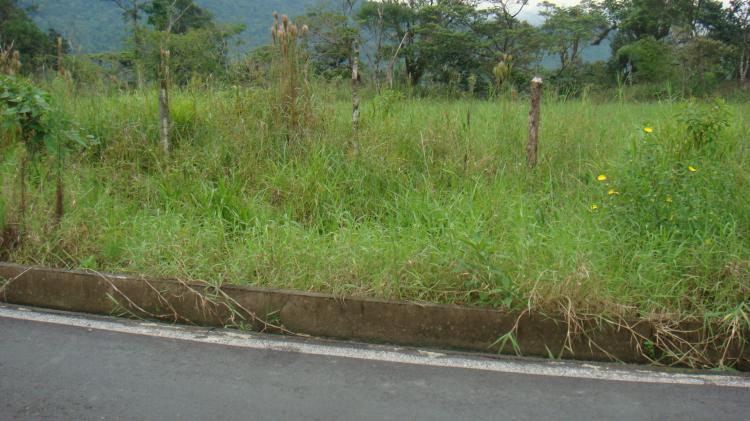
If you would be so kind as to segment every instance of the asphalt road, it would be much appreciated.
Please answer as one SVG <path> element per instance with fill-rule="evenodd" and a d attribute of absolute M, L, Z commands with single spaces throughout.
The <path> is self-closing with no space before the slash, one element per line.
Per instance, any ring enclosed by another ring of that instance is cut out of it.
<path fill-rule="evenodd" d="M 718 420 L 747 419 L 750 412 L 750 378 L 737 375 L 731 377 L 715 376 L 704 382 L 701 376 L 685 376 L 619 368 L 614 370 L 590 365 L 494 360 L 475 356 L 447 355 L 405 349 L 279 338 L 262 335 L 246 335 L 194 328 L 189 329 L 76 315 L 53 315 L 0 306 L 0 420 L 52 419 L 57 420 L 162 420 L 185 419 L 208 420 L 424 420 L 511 420 L 515 419 L 614 420 Z M 603 380 L 589 377 L 609 377 L 613 379 Z"/>

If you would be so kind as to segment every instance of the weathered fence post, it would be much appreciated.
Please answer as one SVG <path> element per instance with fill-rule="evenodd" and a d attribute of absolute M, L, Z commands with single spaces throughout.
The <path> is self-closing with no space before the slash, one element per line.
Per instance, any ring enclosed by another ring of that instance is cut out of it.
<path fill-rule="evenodd" d="M 355 39 L 352 45 L 352 87 L 351 85 L 352 93 L 352 129 L 353 131 L 351 145 L 355 155 L 359 153 L 359 144 L 358 133 L 360 117 L 359 77 L 359 56 L 360 54 L 358 41 Z"/>
<path fill-rule="evenodd" d="M 169 130 L 170 126 L 169 92 L 169 63 L 170 51 L 162 48 L 160 51 L 160 75 L 159 98 L 159 131 L 162 148 L 165 154 L 169 154 L 170 150 Z"/>
<path fill-rule="evenodd" d="M 537 165 L 538 137 L 539 132 L 540 114 L 541 90 L 543 82 L 540 77 L 535 77 L 531 82 L 531 107 L 529 115 L 529 134 L 528 143 L 526 149 L 528 166 L 532 168 Z"/>
<path fill-rule="evenodd" d="M 59 75 L 64 77 L 65 75 L 65 71 L 63 65 L 63 41 L 61 37 L 57 37 L 57 63 Z"/>

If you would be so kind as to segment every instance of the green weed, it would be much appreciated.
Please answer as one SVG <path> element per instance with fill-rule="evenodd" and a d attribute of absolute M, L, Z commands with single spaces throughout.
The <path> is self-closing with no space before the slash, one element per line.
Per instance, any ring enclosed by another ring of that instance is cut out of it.
<path fill-rule="evenodd" d="M 366 107 L 359 134 L 361 152 L 356 161 L 347 158 L 345 146 L 350 137 L 350 105 L 343 94 L 313 87 L 316 121 L 297 134 L 304 140 L 290 147 L 273 124 L 276 88 L 193 87 L 173 92 L 178 142 L 169 161 L 158 153 L 155 92 L 149 91 L 98 95 L 81 89 L 75 95 L 49 88 L 62 114 L 100 141 L 66 160 L 67 211 L 58 228 L 51 232 L 47 222 L 54 210 L 46 198 L 54 196 L 54 185 L 43 172 L 30 190 L 23 245 L 9 252 L 13 262 L 61 267 L 87 267 L 102 271 L 135 273 L 311 291 L 513 309 L 583 312 L 616 315 L 671 315 L 719 321 L 726 317 L 746 327 L 736 308 L 750 298 L 747 264 L 750 259 L 750 191 L 747 104 L 720 104 L 734 116 L 725 123 L 701 111 L 687 121 L 684 105 L 669 103 L 588 103 L 547 99 L 543 103 L 539 167 L 530 173 L 523 163 L 529 105 L 521 101 L 452 101 L 404 97 L 386 92 Z M 0 171 L 6 214 L 17 208 L 14 179 L 19 157 L 10 143 L 3 147 Z M 686 149 L 683 142 L 714 145 Z M 471 107 L 471 127 L 465 125 L 467 108 Z M 644 121 L 654 130 L 644 133 Z"/>

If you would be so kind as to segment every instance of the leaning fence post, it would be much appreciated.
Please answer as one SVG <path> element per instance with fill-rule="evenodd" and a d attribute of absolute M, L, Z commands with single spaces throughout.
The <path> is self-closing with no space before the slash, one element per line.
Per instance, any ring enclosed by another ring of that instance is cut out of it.
<path fill-rule="evenodd" d="M 528 166 L 532 168 L 536 166 L 537 162 L 538 140 L 540 117 L 541 89 L 543 82 L 541 77 L 534 77 L 531 83 L 531 107 L 529 115 L 529 134 L 528 143 L 526 149 Z"/>

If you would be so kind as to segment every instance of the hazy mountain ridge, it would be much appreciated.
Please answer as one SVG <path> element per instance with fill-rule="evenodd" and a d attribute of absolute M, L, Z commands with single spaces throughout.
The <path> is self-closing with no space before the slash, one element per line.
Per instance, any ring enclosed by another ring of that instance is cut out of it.
<path fill-rule="evenodd" d="M 54 28 L 71 41 L 74 51 L 86 53 L 113 51 L 121 49 L 127 36 L 126 26 L 122 16 L 122 12 L 113 2 L 105 0 L 19 0 L 19 4 L 25 8 L 35 6 L 35 11 L 28 14 L 44 29 Z M 309 5 L 315 4 L 317 0 L 196 0 L 196 3 L 213 13 L 217 22 L 224 24 L 245 24 L 247 29 L 238 37 L 247 47 L 265 43 L 269 39 L 268 30 L 272 21 L 272 13 L 276 11 L 293 16 L 301 15 Z"/>

